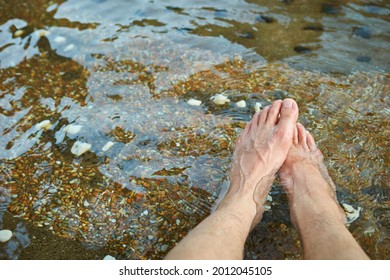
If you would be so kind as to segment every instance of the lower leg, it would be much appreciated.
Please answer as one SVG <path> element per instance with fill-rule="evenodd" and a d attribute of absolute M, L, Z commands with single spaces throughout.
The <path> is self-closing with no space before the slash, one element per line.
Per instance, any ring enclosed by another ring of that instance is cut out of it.
<path fill-rule="evenodd" d="M 316 146 L 313 138 L 305 129 L 302 125 L 298 124 L 293 138 L 293 142 L 286 160 L 280 171 L 281 178 L 289 198 L 291 218 L 299 233 L 303 248 L 305 259 L 369 259 L 345 226 L 345 213 L 339 205 L 336 198 L 334 188 L 334 184 L 329 176 L 323 161 L 323 156 Z"/>

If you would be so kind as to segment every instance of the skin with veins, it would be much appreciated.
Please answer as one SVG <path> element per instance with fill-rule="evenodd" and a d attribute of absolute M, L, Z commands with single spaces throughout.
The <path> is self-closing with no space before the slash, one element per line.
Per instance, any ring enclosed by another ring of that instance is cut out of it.
<path fill-rule="evenodd" d="M 252 227 L 256 225 L 260 220 L 264 211 L 263 205 L 269 192 L 276 173 L 282 165 L 286 157 L 292 142 L 292 137 L 295 125 L 298 115 L 298 105 L 291 99 L 287 99 L 282 102 L 280 99 L 276 101 L 270 106 L 265 107 L 262 111 L 255 114 L 253 118 L 247 125 L 237 141 L 232 163 L 230 175 L 231 185 L 226 196 L 219 207 L 223 207 L 223 204 L 233 199 L 237 200 L 248 195 L 252 196 L 251 201 L 255 203 L 256 207 L 256 215 L 253 221 Z"/>

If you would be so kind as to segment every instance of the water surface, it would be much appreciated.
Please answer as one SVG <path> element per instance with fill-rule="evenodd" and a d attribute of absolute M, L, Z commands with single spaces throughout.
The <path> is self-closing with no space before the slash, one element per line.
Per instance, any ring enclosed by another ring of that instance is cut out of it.
<path fill-rule="evenodd" d="M 389 72 L 390 6 L 384 1 L 254 1 L 101 1 L 86 1 L 0 1 L 0 227 L 13 230 L 14 236 L 10 241 L 0 245 L 0 258 L 101 258 L 106 254 L 129 259 L 159 259 L 211 211 L 222 189 L 228 185 L 227 176 L 235 140 L 255 111 L 256 102 L 264 107 L 276 99 L 293 97 L 300 105 L 300 120 L 315 136 L 338 189 L 339 200 L 360 210 L 360 216 L 348 227 L 371 258 L 386 259 L 390 258 L 389 237 Z M 302 257 L 298 237 L 290 222 L 287 201 L 277 181 L 271 192 L 270 209 L 248 239 L 245 256 L 249 259 L 293 259 Z M 77 140 L 91 144 L 91 150 L 77 157 L 70 150 Z M 232 100 L 226 105 L 215 105 L 209 98 L 222 92 Z M 59 244 L 79 245 L 81 249 L 67 250 L 60 254 L 51 249 Z M 201 106 L 191 106 L 186 102 L 191 98 L 203 101 Z M 52 240 L 41 253 L 38 249 L 47 236 Z M 115 143 L 108 151 L 101 150 L 108 141 Z M 235 104 L 240 100 L 247 101 L 244 109 Z M 80 130 L 70 134 L 69 125 Z M 85 249 L 85 253 L 76 255 L 71 252 Z M 42 128 L 43 120 L 51 124 Z"/>

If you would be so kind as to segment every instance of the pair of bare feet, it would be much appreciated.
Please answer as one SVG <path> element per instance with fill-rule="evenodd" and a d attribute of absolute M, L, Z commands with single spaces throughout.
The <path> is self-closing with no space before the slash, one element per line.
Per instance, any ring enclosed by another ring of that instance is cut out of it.
<path fill-rule="evenodd" d="M 301 124 L 297 123 L 298 113 L 298 106 L 294 100 L 290 99 L 276 101 L 254 115 L 253 119 L 248 123 L 238 140 L 235 149 L 230 175 L 231 184 L 229 190 L 215 212 L 203 221 L 195 228 L 168 254 L 166 258 L 177 259 L 238 259 L 242 258 L 245 241 L 250 231 L 261 219 L 264 212 L 263 206 L 276 174 L 278 171 L 289 200 L 291 219 L 299 233 L 305 258 L 314 259 L 367 259 L 367 256 L 346 228 L 344 224 L 346 218 L 343 210 L 339 205 L 336 198 L 334 184 L 328 173 L 323 161 L 323 155 L 317 147 L 312 136 Z"/>

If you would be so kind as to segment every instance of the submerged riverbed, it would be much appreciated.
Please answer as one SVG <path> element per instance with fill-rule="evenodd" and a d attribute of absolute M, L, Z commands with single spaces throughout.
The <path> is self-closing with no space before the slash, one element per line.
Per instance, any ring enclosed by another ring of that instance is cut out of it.
<path fill-rule="evenodd" d="M 120 259 L 160 259 L 212 210 L 222 190 L 228 186 L 228 172 L 235 141 L 245 124 L 258 108 L 285 97 L 293 97 L 300 107 L 300 120 L 315 137 L 337 188 L 339 201 L 352 206 L 358 217 L 348 227 L 371 258 L 387 260 L 390 256 L 389 226 L 390 222 L 389 130 L 390 6 L 384 1 L 270 1 L 161 1 L 84 1 L 0 1 L 0 229 L 10 229 L 14 234 L 9 241 L 0 243 L 0 259 L 101 259 L 108 254 Z M 245 255 L 246 259 L 302 259 L 298 236 L 290 221 L 286 196 L 276 180 L 263 220 L 252 232 L 247 242 Z M 71 149 L 78 142 L 90 144 L 89 150 L 78 156 Z M 210 99 L 217 94 L 225 94 L 231 101 L 219 106 Z M 190 98 L 201 101 L 200 107 L 189 104 Z"/>

